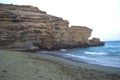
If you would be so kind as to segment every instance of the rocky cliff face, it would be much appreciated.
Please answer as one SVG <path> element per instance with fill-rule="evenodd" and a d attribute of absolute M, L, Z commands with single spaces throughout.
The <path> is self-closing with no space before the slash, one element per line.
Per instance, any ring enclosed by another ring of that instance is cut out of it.
<path fill-rule="evenodd" d="M 80 26 L 75 26 L 69 27 L 69 22 L 66 20 L 61 19 L 63 18 L 53 16 L 48 14 L 45 12 L 40 10 L 36 7 L 31 6 L 27 6 L 21 5 L 23 6 L 8 4 L 0 4 L 0 44 L 1 48 L 8 48 L 19 49 L 30 50 L 45 49 L 50 50 L 55 49 L 66 48 L 81 47 L 88 46 L 89 44 L 88 38 L 90 37 L 91 33 L 92 30 L 86 27 Z"/>

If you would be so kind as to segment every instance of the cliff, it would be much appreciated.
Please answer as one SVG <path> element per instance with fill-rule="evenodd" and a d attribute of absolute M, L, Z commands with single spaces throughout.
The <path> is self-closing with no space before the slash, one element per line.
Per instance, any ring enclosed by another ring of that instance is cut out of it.
<path fill-rule="evenodd" d="M 79 26 L 75 26 L 69 27 L 69 22 L 66 20 L 62 19 L 62 18 L 50 15 L 45 12 L 38 9 L 37 7 L 21 5 L 4 4 L 0 4 L 0 47 L 2 48 L 6 48 L 19 49 L 31 51 L 31 50 L 46 49 L 48 50 L 65 48 L 84 47 L 89 46 L 89 41 L 88 39 L 91 35 L 92 29 L 86 28 L 88 27 Z M 92 47 L 92 44 L 91 45 Z"/>

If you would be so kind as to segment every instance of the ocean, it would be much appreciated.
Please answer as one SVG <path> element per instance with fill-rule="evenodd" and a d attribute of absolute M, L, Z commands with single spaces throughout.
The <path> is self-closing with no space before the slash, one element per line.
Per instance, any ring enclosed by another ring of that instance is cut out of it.
<path fill-rule="evenodd" d="M 83 48 L 67 49 L 62 49 L 59 51 L 40 51 L 36 53 L 42 53 L 46 54 L 44 53 L 51 54 L 57 56 L 61 56 L 61 57 L 73 60 L 78 61 L 86 62 L 92 64 L 96 64 L 104 66 L 115 67 L 120 68 L 120 41 L 106 41 L 105 44 L 105 46 L 91 47 Z"/>

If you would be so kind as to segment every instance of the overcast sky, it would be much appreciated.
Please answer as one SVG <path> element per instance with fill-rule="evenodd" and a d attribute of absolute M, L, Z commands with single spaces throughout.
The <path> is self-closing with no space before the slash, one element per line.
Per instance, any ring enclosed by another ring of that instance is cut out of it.
<path fill-rule="evenodd" d="M 28 5 L 33 5 L 39 7 L 39 9 L 45 11 L 49 14 L 56 15 L 54 16 L 62 17 L 64 19 L 69 20 L 70 24 L 70 26 L 73 25 L 87 26 L 88 27 L 92 29 L 93 29 L 92 36 L 93 37 L 98 37 L 102 40 L 120 40 L 120 0 L 0 0 L 1 3 L 9 3 L 13 4 Z"/>

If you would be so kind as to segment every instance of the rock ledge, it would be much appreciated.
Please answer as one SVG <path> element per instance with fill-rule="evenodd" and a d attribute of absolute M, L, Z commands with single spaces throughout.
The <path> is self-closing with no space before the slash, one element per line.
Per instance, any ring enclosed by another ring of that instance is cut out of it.
<path fill-rule="evenodd" d="M 70 48 L 81 47 L 96 46 L 105 45 L 98 39 L 96 39 L 96 38 L 89 41 L 88 39 L 91 35 L 92 29 L 88 28 L 84 26 L 73 26 L 69 27 L 69 22 L 66 20 L 62 19 L 62 18 L 50 15 L 45 12 L 40 10 L 36 7 L 31 6 L 27 5 L 20 5 L 4 4 L 0 4 L 0 47 L 3 48 L 7 48 L 24 50 L 27 51 L 25 50 L 31 51 L 44 49 L 49 50 L 57 49 Z"/>

